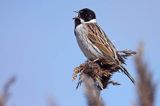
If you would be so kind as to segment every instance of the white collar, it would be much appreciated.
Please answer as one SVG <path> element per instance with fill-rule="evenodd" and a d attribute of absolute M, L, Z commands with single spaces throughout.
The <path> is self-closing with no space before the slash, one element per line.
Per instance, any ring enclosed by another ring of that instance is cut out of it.
<path fill-rule="evenodd" d="M 96 19 L 93 19 L 87 22 L 84 23 L 96 23 Z"/>
<path fill-rule="evenodd" d="M 82 19 L 80 19 L 81 23 L 96 23 L 96 19 L 93 19 L 87 22 L 83 22 L 85 21 Z"/>

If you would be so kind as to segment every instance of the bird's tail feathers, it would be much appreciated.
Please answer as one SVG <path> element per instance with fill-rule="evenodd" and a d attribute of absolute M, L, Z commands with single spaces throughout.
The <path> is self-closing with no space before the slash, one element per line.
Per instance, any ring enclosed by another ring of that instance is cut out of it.
<path fill-rule="evenodd" d="M 128 76 L 127 77 L 132 81 L 133 85 L 135 82 L 134 78 L 133 78 L 124 66 L 120 65 L 119 67 L 124 74 Z"/>

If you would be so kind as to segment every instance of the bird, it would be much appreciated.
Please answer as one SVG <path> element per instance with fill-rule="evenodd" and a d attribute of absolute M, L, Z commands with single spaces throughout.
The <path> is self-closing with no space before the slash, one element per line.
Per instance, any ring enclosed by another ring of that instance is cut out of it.
<path fill-rule="evenodd" d="M 112 42 L 110 41 L 108 37 L 103 30 L 98 24 L 96 19 L 96 15 L 94 11 L 88 8 L 84 8 L 78 11 L 75 11 L 78 15 L 73 18 L 75 26 L 74 31 L 76 38 L 78 44 L 81 50 L 86 57 L 91 61 L 93 61 L 99 59 L 104 59 L 110 65 L 116 65 L 122 72 L 126 74 L 129 79 L 134 83 L 135 82 L 133 77 L 132 77 L 128 71 L 128 70 L 122 65 L 126 63 L 125 62 L 124 58 L 119 54 L 116 48 Z"/>

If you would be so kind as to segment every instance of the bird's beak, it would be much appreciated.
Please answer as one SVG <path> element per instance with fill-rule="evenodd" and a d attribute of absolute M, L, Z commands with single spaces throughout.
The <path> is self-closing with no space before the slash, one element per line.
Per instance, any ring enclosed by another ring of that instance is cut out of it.
<path fill-rule="evenodd" d="M 78 16 L 76 16 L 72 18 L 74 20 L 80 17 Z M 78 14 L 80 12 L 78 11 L 73 11 L 73 12 Z"/>
<path fill-rule="evenodd" d="M 74 20 L 78 17 L 74 17 L 72 19 Z"/>
<path fill-rule="evenodd" d="M 72 18 L 74 20 L 80 17 L 76 16 Z"/>

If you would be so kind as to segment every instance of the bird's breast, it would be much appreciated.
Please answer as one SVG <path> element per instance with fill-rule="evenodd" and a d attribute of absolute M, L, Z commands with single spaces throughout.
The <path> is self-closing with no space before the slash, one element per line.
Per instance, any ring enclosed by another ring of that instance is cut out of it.
<path fill-rule="evenodd" d="M 86 25 L 81 24 L 79 25 L 75 28 L 75 33 L 78 44 L 80 48 L 84 54 L 88 59 L 93 60 L 99 58 L 100 58 L 100 57 L 102 54 L 98 48 L 93 44 L 92 43 L 88 38 L 87 36 L 88 32 L 88 29 Z"/>

